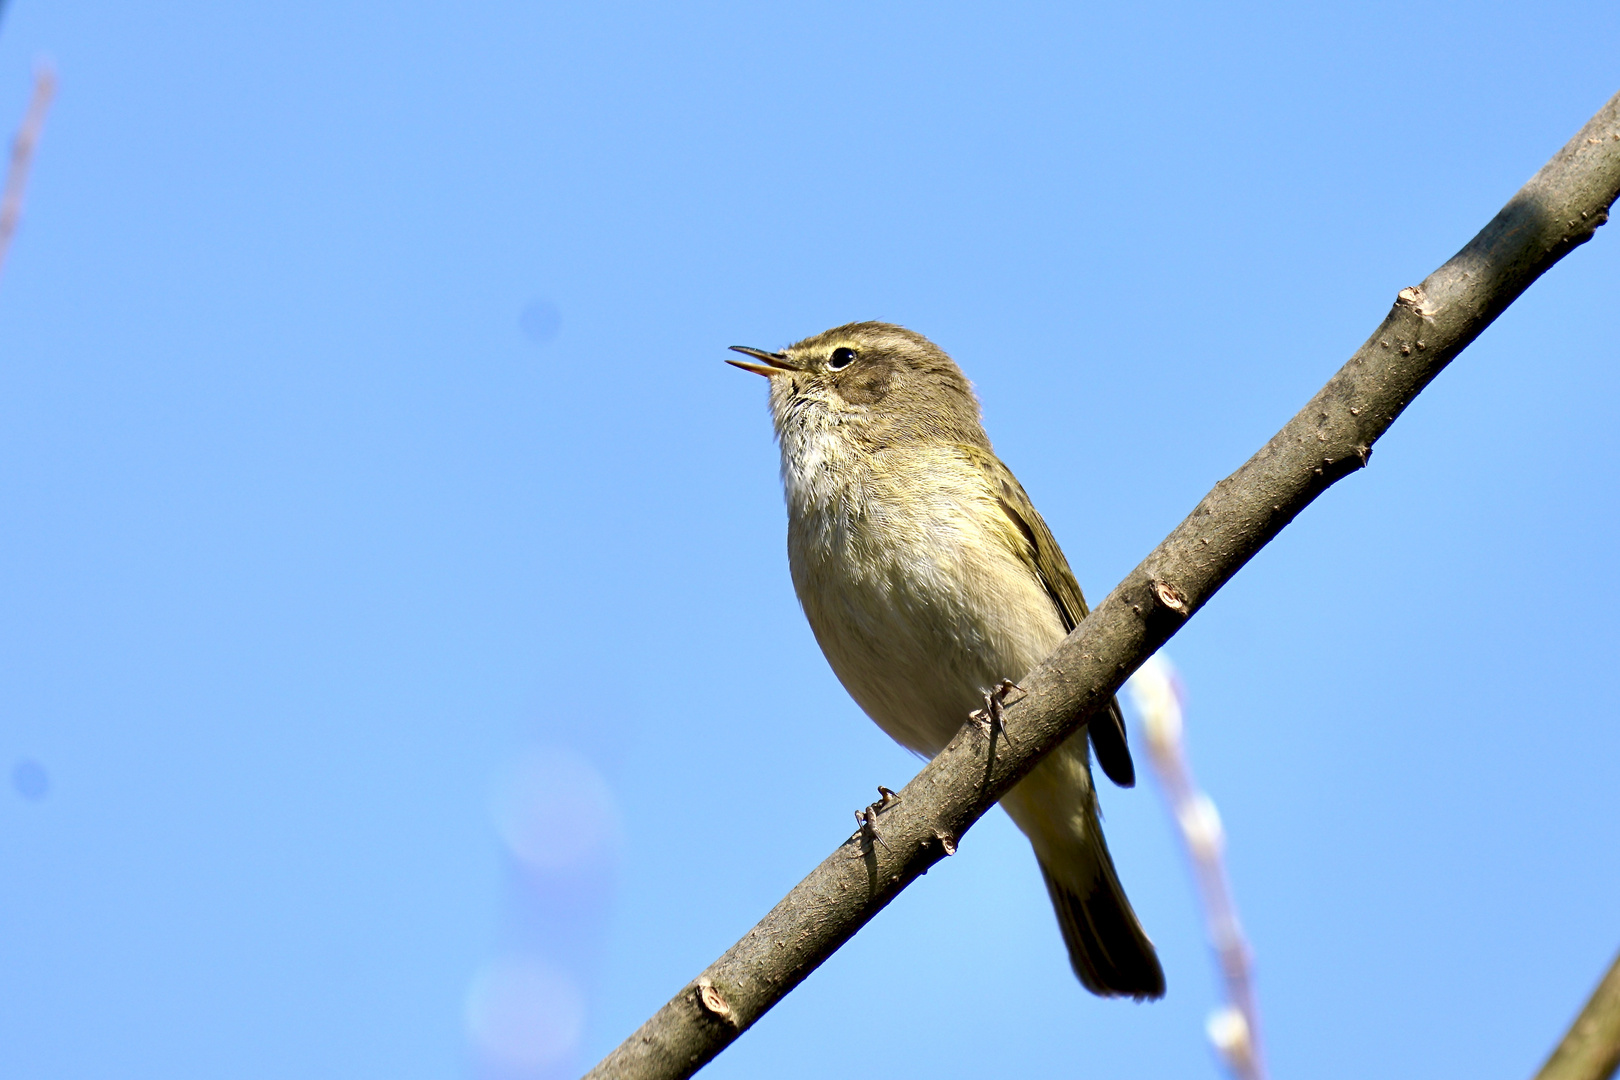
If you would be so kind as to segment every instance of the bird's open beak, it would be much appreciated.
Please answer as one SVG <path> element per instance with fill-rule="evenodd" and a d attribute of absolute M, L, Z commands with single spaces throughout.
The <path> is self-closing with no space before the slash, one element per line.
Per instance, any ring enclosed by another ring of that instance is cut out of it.
<path fill-rule="evenodd" d="M 756 358 L 763 362 L 759 364 L 729 359 L 726 362 L 744 370 L 768 377 L 788 372 L 795 372 L 803 370 L 791 362 L 784 353 L 768 353 L 762 350 L 743 346 L 731 346 L 731 350 Z"/>

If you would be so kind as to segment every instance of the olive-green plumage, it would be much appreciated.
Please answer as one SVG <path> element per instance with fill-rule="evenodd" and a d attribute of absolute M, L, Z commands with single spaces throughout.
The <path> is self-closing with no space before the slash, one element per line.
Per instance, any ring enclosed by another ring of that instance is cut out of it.
<path fill-rule="evenodd" d="M 971 386 L 951 358 L 921 335 L 886 323 L 856 323 L 829 330 L 776 353 L 737 348 L 759 362 L 730 362 L 770 378 L 770 406 L 782 454 L 782 474 L 789 515 L 788 548 L 794 585 L 813 631 L 837 676 L 864 711 L 898 742 L 930 757 L 947 743 L 991 686 L 1031 671 L 1088 612 L 1080 589 L 1053 535 L 1014 476 L 992 451 Z M 1155 953 L 1123 893 L 1101 832 L 1083 733 L 1056 749 L 1001 801 L 1034 846 L 1076 974 L 1093 993 L 1146 998 L 1162 996 L 1165 983 Z M 1127 787 L 1135 778 L 1117 703 L 1089 723 L 1091 743 L 1106 774 Z"/>

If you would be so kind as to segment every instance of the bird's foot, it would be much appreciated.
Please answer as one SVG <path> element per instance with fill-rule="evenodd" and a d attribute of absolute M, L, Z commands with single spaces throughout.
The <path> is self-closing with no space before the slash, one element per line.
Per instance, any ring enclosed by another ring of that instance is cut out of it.
<path fill-rule="evenodd" d="M 1008 695 L 1015 690 L 1022 694 L 1028 693 L 1024 689 L 1008 679 L 1002 679 L 995 688 L 983 691 L 984 707 L 971 713 L 969 719 L 979 726 L 988 737 L 992 731 L 998 731 L 1012 745 L 1012 740 L 1004 724 L 1004 714 Z"/>
<path fill-rule="evenodd" d="M 867 840 L 869 846 L 881 843 L 886 850 L 890 850 L 877 830 L 877 817 L 900 801 L 900 795 L 883 785 L 878 785 L 880 800 L 871 804 L 863 810 L 853 812 L 859 826 L 857 832 L 851 836 L 851 840 L 862 837 Z"/>

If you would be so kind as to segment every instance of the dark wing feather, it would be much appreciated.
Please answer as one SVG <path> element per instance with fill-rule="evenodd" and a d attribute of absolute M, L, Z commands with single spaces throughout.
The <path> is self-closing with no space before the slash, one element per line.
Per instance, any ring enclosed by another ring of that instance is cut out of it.
<path fill-rule="evenodd" d="M 1030 546 L 1034 571 L 1051 598 L 1066 632 L 1072 631 L 1089 612 L 1080 588 L 1054 536 L 1011 471 L 992 454 L 976 447 L 962 448 L 984 468 L 1000 506 Z M 1134 765 L 1128 745 L 1123 718 L 1117 700 L 1111 698 L 1107 707 L 1092 718 L 1088 726 L 1093 751 L 1105 774 L 1120 787 L 1133 787 L 1135 782 Z"/>

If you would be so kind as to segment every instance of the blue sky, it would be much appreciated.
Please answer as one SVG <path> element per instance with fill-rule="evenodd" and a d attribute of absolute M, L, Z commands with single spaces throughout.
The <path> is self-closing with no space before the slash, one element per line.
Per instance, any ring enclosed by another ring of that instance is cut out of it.
<path fill-rule="evenodd" d="M 21 118 L 36 58 L 52 56 L 61 79 L 0 296 L 0 1072 L 16 1077 L 551 1077 L 584 1069 L 733 941 L 852 828 L 850 812 L 918 767 L 858 713 L 823 662 L 793 599 L 763 383 L 722 364 L 727 344 L 774 347 L 855 318 L 899 321 L 938 340 L 976 381 L 992 439 L 1048 519 L 1089 595 L 1100 596 L 1297 409 L 1376 325 L 1396 293 L 1446 260 L 1614 91 L 1620 12 L 1613 4 L 1114 5 L 244 5 L 12 1 L 0 26 L 0 126 Z M 1372 457 L 1258 556 L 1168 647 L 1187 681 L 1189 750 L 1227 825 L 1233 883 L 1255 951 L 1266 1038 L 1277 1075 L 1528 1075 L 1620 945 L 1615 656 L 1620 239 L 1604 229 L 1522 298 L 1409 409 Z M 712 1076 L 1218 1075 L 1201 1030 L 1217 993 L 1187 875 L 1156 792 L 1103 793 L 1120 873 L 1164 957 L 1171 996 L 1152 1007 L 1093 1000 L 1071 978 L 1028 846 L 998 812 L 707 1071 Z"/>

